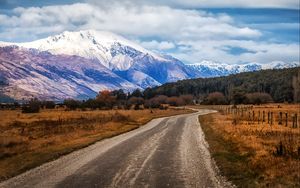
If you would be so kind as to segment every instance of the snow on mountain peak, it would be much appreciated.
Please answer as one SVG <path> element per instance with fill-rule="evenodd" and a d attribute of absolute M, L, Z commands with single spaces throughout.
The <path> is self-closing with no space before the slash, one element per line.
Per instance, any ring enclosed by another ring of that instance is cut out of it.
<path fill-rule="evenodd" d="M 130 41 L 119 35 L 109 32 L 105 31 L 87 30 L 82 30 L 74 32 L 66 31 L 60 34 L 43 39 L 31 42 L 15 44 L 28 48 L 35 48 L 42 51 L 48 51 L 54 54 L 59 54 L 76 55 L 91 59 L 97 59 L 106 67 L 110 69 L 117 69 L 121 70 L 128 69 L 132 65 L 131 60 L 127 58 L 121 56 L 126 56 L 123 51 L 130 51 L 137 56 L 141 53 L 150 55 L 158 59 L 164 59 L 156 54 L 152 52 L 147 50 L 131 41 Z M 124 65 L 121 64 L 118 59 L 126 59 L 129 61 L 123 61 Z M 113 57 L 117 56 L 117 60 Z"/>
<path fill-rule="evenodd" d="M 216 62 L 214 61 L 204 60 L 199 63 L 193 64 L 188 64 L 188 66 L 196 71 L 200 72 L 201 77 L 208 77 L 225 76 L 230 74 L 234 74 L 242 72 L 249 72 L 256 71 L 264 69 L 277 69 L 288 68 L 299 67 L 300 63 L 298 62 L 290 62 L 290 63 L 278 61 L 274 61 L 269 63 L 261 64 L 256 62 L 241 64 L 229 64 Z"/>

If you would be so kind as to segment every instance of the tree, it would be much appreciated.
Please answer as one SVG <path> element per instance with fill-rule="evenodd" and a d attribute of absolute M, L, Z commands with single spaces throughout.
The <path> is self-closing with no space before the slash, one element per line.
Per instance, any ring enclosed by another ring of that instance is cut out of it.
<path fill-rule="evenodd" d="M 127 94 L 121 89 L 117 90 L 115 90 L 112 92 L 112 96 L 115 96 L 116 98 L 116 100 L 126 100 L 127 98 Z"/>
<path fill-rule="evenodd" d="M 67 109 L 71 110 L 75 110 L 80 107 L 81 103 L 82 102 L 72 99 L 66 99 L 65 101 L 64 99 L 64 103 L 63 101 L 64 105 L 68 108 Z"/>
<path fill-rule="evenodd" d="M 143 92 L 144 99 L 149 99 L 154 97 L 155 95 L 153 91 L 149 86 L 148 88 L 146 88 Z"/>
<path fill-rule="evenodd" d="M 114 106 L 116 102 L 116 97 L 111 94 L 113 93 L 107 90 L 102 90 L 104 91 L 100 91 L 98 95 L 96 96 L 96 100 L 100 107 L 102 107 L 112 109 L 113 105 Z"/>
<path fill-rule="evenodd" d="M 41 105 L 40 101 L 37 100 L 39 99 L 33 99 L 28 102 L 28 103 L 23 105 L 22 108 L 22 113 L 38 113 L 40 111 L 40 107 Z"/>
<path fill-rule="evenodd" d="M 144 104 L 144 99 L 141 97 L 131 97 L 128 101 L 128 105 L 130 106 L 134 105 L 134 109 L 136 110 L 140 109 L 140 105 Z"/>
<path fill-rule="evenodd" d="M 42 104 L 43 107 L 47 109 L 54 109 L 55 107 L 55 103 L 52 101 L 43 101 Z"/>
<path fill-rule="evenodd" d="M 246 103 L 247 99 L 246 95 L 244 93 L 240 92 L 233 94 L 231 101 L 231 103 L 235 104 L 235 105 L 239 104 L 243 104 Z"/>
<path fill-rule="evenodd" d="M 293 96 L 294 100 L 295 103 L 299 103 L 300 101 L 300 71 L 299 69 L 297 76 L 294 76 L 292 82 L 294 92 Z"/>
<path fill-rule="evenodd" d="M 143 97 L 143 93 L 138 89 L 137 89 L 133 91 L 131 95 L 133 97 Z"/>
<path fill-rule="evenodd" d="M 83 101 L 82 107 L 85 108 L 89 108 L 93 109 L 100 108 L 100 107 L 96 100 L 94 99 L 90 99 L 86 100 L 84 103 Z"/>

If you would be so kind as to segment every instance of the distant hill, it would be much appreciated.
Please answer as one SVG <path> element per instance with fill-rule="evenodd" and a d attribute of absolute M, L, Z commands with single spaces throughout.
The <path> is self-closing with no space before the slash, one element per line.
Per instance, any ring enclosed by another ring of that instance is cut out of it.
<path fill-rule="evenodd" d="M 280 69 L 268 70 L 262 70 L 255 72 L 248 72 L 213 78 L 201 78 L 184 80 L 173 83 L 168 83 L 158 87 L 151 89 L 147 89 L 147 94 L 152 95 L 156 95 L 160 94 L 169 96 L 173 96 L 185 94 L 191 94 L 199 97 L 204 96 L 216 91 L 221 92 L 226 96 L 229 97 L 237 93 L 246 94 L 244 93 L 262 92 L 269 93 L 272 97 L 275 102 L 293 101 L 293 90 L 292 83 L 293 77 L 297 75 L 300 70 L 300 66 L 295 68 Z"/>

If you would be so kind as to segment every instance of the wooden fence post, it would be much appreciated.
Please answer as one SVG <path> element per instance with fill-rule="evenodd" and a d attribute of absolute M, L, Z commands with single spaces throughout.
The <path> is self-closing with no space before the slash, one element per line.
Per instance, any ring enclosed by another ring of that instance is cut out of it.
<path fill-rule="evenodd" d="M 282 125 L 282 112 L 279 112 L 279 120 L 278 124 L 281 125 Z"/>
<path fill-rule="evenodd" d="M 298 117 L 297 119 L 297 114 L 294 114 L 293 118 L 292 119 L 293 122 L 292 125 L 293 128 L 297 128 L 298 124 L 297 126 Z"/>
<path fill-rule="evenodd" d="M 273 112 L 271 112 L 271 123 L 269 124 L 273 125 Z"/>
<path fill-rule="evenodd" d="M 251 114 L 249 110 L 248 115 L 248 124 L 251 120 Z"/>
<path fill-rule="evenodd" d="M 286 119 L 285 125 L 287 128 L 288 124 L 288 113 L 285 113 L 286 118 L 285 121 Z"/>
<path fill-rule="evenodd" d="M 262 120 L 264 124 L 265 121 L 265 111 L 263 111 L 263 115 Z"/>
<path fill-rule="evenodd" d="M 255 117 L 255 113 L 256 112 L 252 111 L 252 122 L 254 125 Z"/>
<path fill-rule="evenodd" d="M 295 128 L 299 127 L 298 126 L 298 117 L 296 113 L 295 115 Z"/>

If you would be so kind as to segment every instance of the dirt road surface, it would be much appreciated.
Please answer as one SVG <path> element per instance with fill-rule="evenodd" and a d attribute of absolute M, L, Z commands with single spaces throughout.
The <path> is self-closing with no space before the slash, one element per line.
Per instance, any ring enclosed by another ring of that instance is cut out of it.
<path fill-rule="evenodd" d="M 18 187 L 26 187 L 30 188 L 37 187 L 41 188 L 50 187 L 86 187 L 135 187 L 139 188 L 144 187 L 176 187 L 180 188 L 185 187 L 230 187 L 230 184 L 218 175 L 215 165 L 211 158 L 204 136 L 198 121 L 198 115 L 202 115 L 213 112 L 209 110 L 200 110 L 196 113 L 155 119 L 140 128 L 118 136 L 98 142 L 90 146 L 67 155 L 1 183 L 0 187 L 7 187 L 11 188 Z"/>

